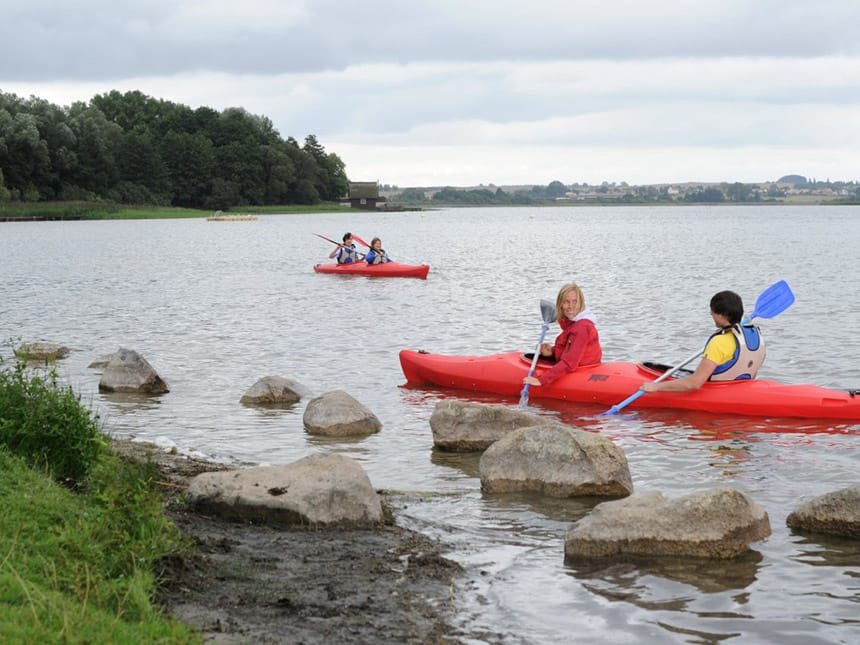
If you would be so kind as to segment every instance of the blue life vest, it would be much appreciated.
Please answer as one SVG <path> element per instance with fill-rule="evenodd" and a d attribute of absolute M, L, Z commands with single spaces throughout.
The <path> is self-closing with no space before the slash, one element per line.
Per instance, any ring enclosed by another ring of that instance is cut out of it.
<path fill-rule="evenodd" d="M 368 264 L 381 264 L 391 262 L 384 250 L 377 252 L 371 249 L 366 255 L 365 259 Z"/>

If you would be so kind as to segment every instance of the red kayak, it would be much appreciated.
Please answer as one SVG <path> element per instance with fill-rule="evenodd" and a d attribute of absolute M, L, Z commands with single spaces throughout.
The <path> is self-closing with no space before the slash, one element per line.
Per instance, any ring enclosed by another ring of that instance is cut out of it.
<path fill-rule="evenodd" d="M 330 274 L 387 277 L 410 277 L 426 279 L 430 268 L 430 265 L 414 265 L 392 262 L 370 265 L 362 261 L 345 264 L 326 263 L 314 265 L 314 271 L 318 273 Z"/>
<path fill-rule="evenodd" d="M 725 382 L 709 382 L 697 391 L 684 393 L 647 393 L 630 404 L 629 408 L 669 408 L 751 416 L 860 420 L 860 391 L 839 391 L 812 385 L 789 385 L 767 380 L 757 379 Z M 402 350 L 399 355 L 402 369 L 409 385 L 429 385 L 514 396 L 519 396 L 530 367 L 530 360 L 518 352 L 484 356 L 454 356 Z M 549 386 L 531 387 L 529 393 L 532 398 L 548 398 L 598 404 L 608 408 L 622 401 L 638 390 L 643 382 L 656 379 L 664 371 L 643 364 L 615 362 L 580 368 L 563 376 Z M 536 376 L 548 368 L 539 361 Z"/>

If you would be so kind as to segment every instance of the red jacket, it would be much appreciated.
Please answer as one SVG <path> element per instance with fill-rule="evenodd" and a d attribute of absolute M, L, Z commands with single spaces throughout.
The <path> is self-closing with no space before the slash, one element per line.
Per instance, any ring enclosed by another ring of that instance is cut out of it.
<path fill-rule="evenodd" d="M 563 330 L 556 339 L 553 350 L 556 364 L 537 378 L 542 385 L 547 385 L 558 379 L 564 374 L 575 370 L 578 366 L 598 364 L 602 362 L 602 352 L 596 327 L 591 320 L 584 318 L 574 322 L 566 318 L 562 318 L 558 321 Z"/>

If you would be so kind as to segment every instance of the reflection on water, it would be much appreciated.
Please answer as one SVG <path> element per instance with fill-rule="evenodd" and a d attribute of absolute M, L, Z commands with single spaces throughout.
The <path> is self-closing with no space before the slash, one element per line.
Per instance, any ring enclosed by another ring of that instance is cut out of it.
<path fill-rule="evenodd" d="M 307 434 L 306 441 L 310 445 L 328 449 L 328 452 L 341 453 L 356 458 L 360 455 L 367 454 L 371 451 L 364 445 L 367 441 L 370 435 L 331 436 Z"/>
<path fill-rule="evenodd" d="M 160 394 L 157 396 L 133 393 L 115 392 L 109 393 L 101 393 L 101 401 L 106 404 L 111 413 L 115 413 L 123 415 L 144 413 L 156 410 L 161 404 Z"/>
<path fill-rule="evenodd" d="M 481 452 L 466 452 L 462 453 L 444 451 L 433 448 L 430 453 L 430 460 L 434 465 L 443 467 L 456 469 L 467 477 L 480 478 L 479 467 Z"/>
<path fill-rule="evenodd" d="M 856 640 L 860 554 L 850 542 L 790 533 L 784 519 L 802 500 L 856 483 L 860 425 L 811 420 L 763 419 L 651 410 L 601 417 L 604 407 L 530 398 L 529 410 L 610 438 L 625 450 L 636 491 L 658 490 L 672 498 L 726 484 L 741 489 L 769 513 L 773 534 L 740 559 L 722 563 L 623 562 L 564 565 L 563 535 L 595 502 L 481 494 L 477 456 L 434 451 L 428 420 L 436 404 L 448 397 L 516 407 L 517 398 L 404 386 L 396 353 L 405 348 L 452 354 L 484 354 L 533 349 L 542 328 L 539 300 L 554 298 L 560 283 L 576 279 L 598 321 L 605 360 L 675 362 L 699 348 L 712 328 L 706 305 L 711 293 L 730 287 L 750 303 L 764 287 L 785 278 L 798 298 L 789 310 L 761 323 L 769 347 L 762 378 L 840 388 L 857 386 L 859 302 L 845 296 L 845 286 L 858 283 L 855 241 L 860 239 L 860 207 L 696 207 L 667 208 L 462 209 L 418 214 L 356 213 L 268 216 L 234 228 L 188 220 L 0 224 L 0 336 L 61 343 L 74 350 L 56 369 L 101 416 L 111 434 L 131 436 L 232 463 L 287 464 L 309 454 L 337 452 L 359 460 L 377 489 L 421 492 L 392 496 L 400 523 L 437 537 L 466 568 L 456 601 L 462 631 L 477 641 L 520 643 L 593 642 L 850 642 Z M 301 420 L 308 398 L 285 410 L 241 406 L 241 393 L 266 374 L 291 378 L 315 395 L 343 388 L 381 418 L 383 429 L 367 437 L 344 439 L 311 436 Z M 431 264 L 427 281 L 318 275 L 311 266 L 329 253 L 314 232 L 340 236 L 345 229 L 383 237 L 394 256 Z M 139 351 L 171 385 L 171 392 L 156 398 L 100 394 L 90 362 L 122 346 Z M 576 253 L 538 253 L 548 239 L 576 239 Z M 653 240 L 661 239 L 663 257 L 683 258 L 679 264 L 654 260 Z M 713 271 L 713 239 L 721 239 L 721 270 Z"/>
<path fill-rule="evenodd" d="M 240 401 L 240 404 L 247 408 L 258 411 L 263 416 L 267 416 L 271 417 L 280 415 L 283 411 L 297 409 L 298 407 L 297 402 L 291 403 L 248 403 Z"/>
<path fill-rule="evenodd" d="M 528 513 L 552 522 L 565 523 L 571 523 L 580 519 L 590 512 L 597 504 L 607 501 L 607 497 L 590 497 L 562 498 L 543 496 L 535 493 L 521 492 L 500 494 L 483 494 L 483 501 L 486 508 L 492 509 L 500 515 Z"/>
<path fill-rule="evenodd" d="M 589 585 L 595 592 L 612 599 L 622 599 L 637 605 L 661 602 L 653 596 L 653 590 L 642 586 L 641 580 L 651 576 L 684 584 L 695 588 L 697 592 L 709 594 L 745 589 L 756 580 L 763 558 L 757 551 L 749 551 L 736 558 L 725 560 L 711 560 L 699 558 L 661 557 L 646 558 L 641 556 L 627 557 L 620 561 L 616 558 L 598 559 L 567 559 L 565 563 L 571 574 L 580 579 L 589 581 Z M 696 595 L 688 592 L 684 596 Z"/>
<path fill-rule="evenodd" d="M 794 542 L 798 552 L 791 557 L 794 561 L 813 566 L 820 566 L 837 567 L 847 576 L 860 579 L 860 571 L 852 571 L 850 567 L 856 567 L 860 559 L 860 540 L 822 534 L 808 534 L 797 530 Z"/>

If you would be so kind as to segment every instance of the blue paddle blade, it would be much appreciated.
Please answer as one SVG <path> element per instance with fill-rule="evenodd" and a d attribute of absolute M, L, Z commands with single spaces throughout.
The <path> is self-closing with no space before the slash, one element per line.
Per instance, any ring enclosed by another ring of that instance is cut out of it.
<path fill-rule="evenodd" d="M 789 286 L 785 280 L 781 280 L 763 291 L 756 301 L 755 308 L 749 319 L 751 320 L 756 317 L 771 318 L 781 313 L 795 302 L 795 297 Z"/>

